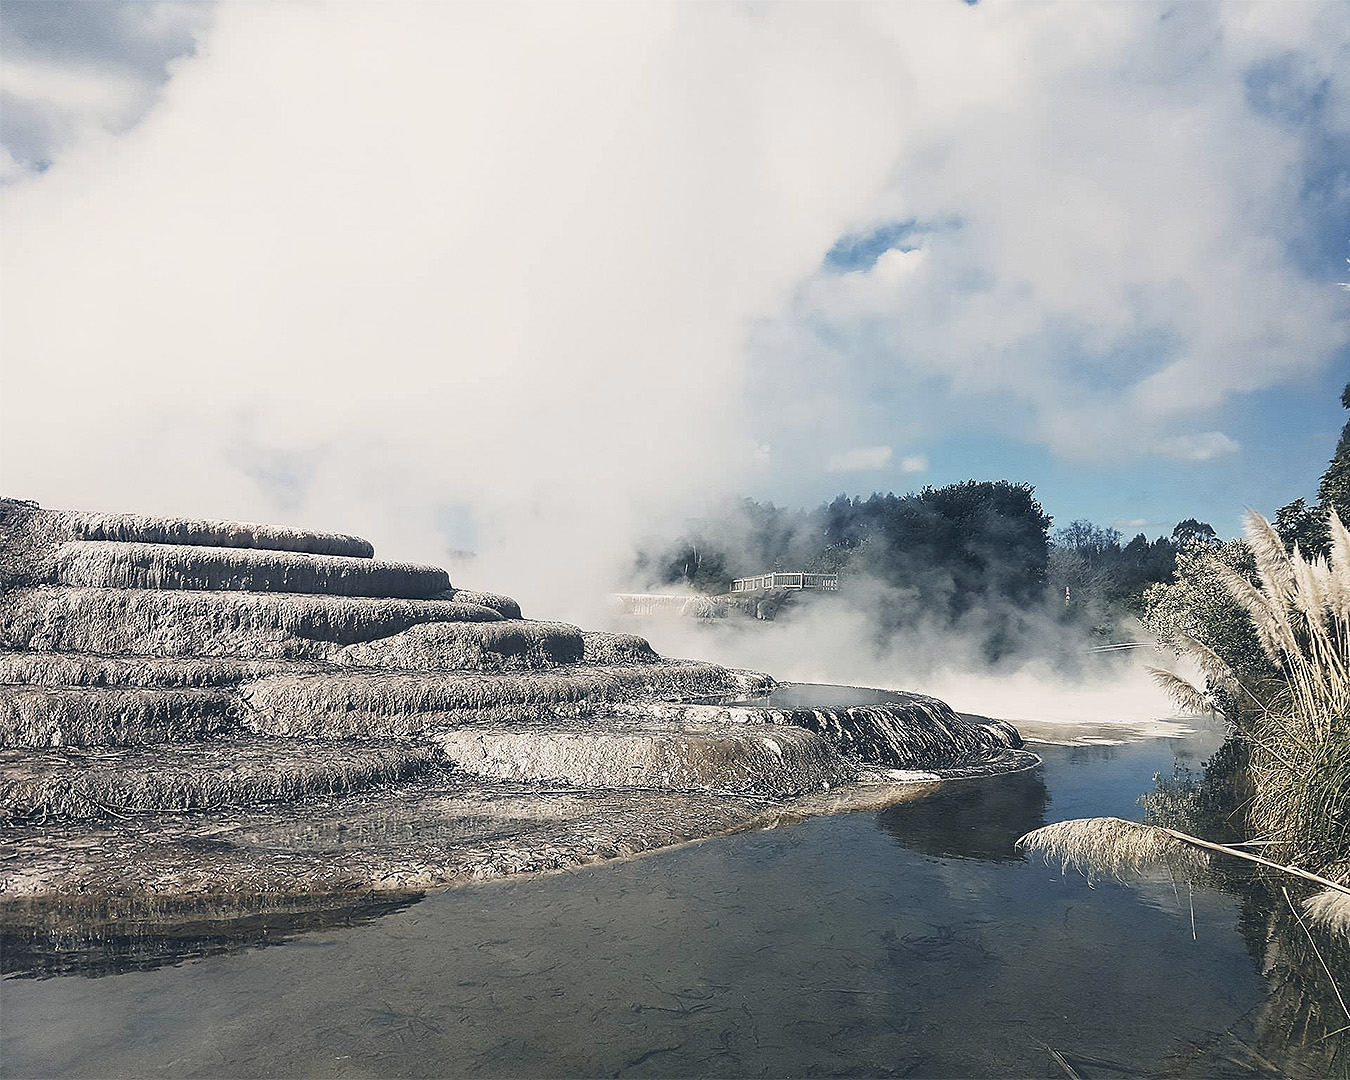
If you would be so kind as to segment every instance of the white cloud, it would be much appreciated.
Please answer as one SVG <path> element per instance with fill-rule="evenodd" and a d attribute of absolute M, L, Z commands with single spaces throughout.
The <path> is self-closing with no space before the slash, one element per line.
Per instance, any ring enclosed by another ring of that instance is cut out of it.
<path fill-rule="evenodd" d="M 511 590 L 540 614 L 582 618 L 630 561 L 634 533 L 719 491 L 736 489 L 760 456 L 740 425 L 743 346 L 752 323 L 774 313 L 884 179 L 899 147 L 890 119 L 907 97 L 904 75 L 863 9 L 665 4 L 493 6 L 224 4 L 197 56 L 182 60 L 147 118 L 120 139 L 84 141 L 43 174 L 13 184 L 3 198 L 0 474 L 5 489 L 53 505 L 273 519 L 365 532 L 387 553 L 437 559 L 436 505 L 467 506 L 478 535 L 480 585 Z"/>
<path fill-rule="evenodd" d="M 826 467 L 828 472 L 855 472 L 879 470 L 889 464 L 892 458 L 893 452 L 891 446 L 859 446 L 830 457 Z"/>
<path fill-rule="evenodd" d="M 965 424 L 1042 440 L 1064 455 L 1211 457 L 1237 449 L 1214 414 L 1229 397 L 1321 368 L 1348 333 L 1338 254 L 1325 284 L 1305 276 L 1286 251 L 1308 145 L 1301 131 L 1251 111 L 1242 81 L 1253 63 L 1295 50 L 1325 87 L 1325 121 L 1350 132 L 1343 5 L 1175 6 L 987 3 L 977 5 L 628 5 L 226 4 L 196 57 L 180 59 L 145 120 L 121 137 L 77 140 L 48 172 L 12 183 L 2 199 L 0 477 L 5 489 L 56 505 L 269 518 L 366 532 L 394 554 L 439 558 L 435 506 L 467 506 L 479 538 L 481 583 L 551 600 L 557 616 L 626 561 L 633 533 L 763 469 L 822 468 L 832 446 L 922 445 Z M 864 272 L 816 272 L 838 236 L 907 220 L 915 226 Z M 32 97 L 120 115 L 119 92 L 21 74 Z M 767 345 L 746 372 L 751 330 Z M 936 408 L 931 385 L 949 388 L 954 404 Z"/>
<path fill-rule="evenodd" d="M 927 455 L 921 454 L 904 457 L 901 462 L 901 470 L 905 473 L 919 473 L 927 471 L 929 467 L 929 460 Z"/>
<path fill-rule="evenodd" d="M 829 369 L 828 393 L 859 404 L 878 399 L 925 403 L 915 385 L 942 385 L 957 398 L 943 418 L 928 409 L 930 424 L 982 421 L 1076 459 L 1148 457 L 1156 442 L 1210 423 L 1230 399 L 1322 370 L 1350 340 L 1350 315 L 1334 286 L 1336 264 L 1312 273 L 1294 258 L 1290 242 L 1298 235 L 1302 170 L 1324 147 L 1306 116 L 1291 125 L 1251 103 L 1247 82 L 1255 67 L 1295 54 L 1290 71 L 1321 95 L 1320 125 L 1350 132 L 1350 69 L 1336 59 L 1350 49 L 1350 24 L 1337 4 L 1268 5 L 1259 14 L 1243 5 L 1143 5 L 1019 4 L 994 2 L 970 10 L 954 4 L 893 8 L 888 31 L 921 93 L 903 117 L 905 144 L 889 186 L 855 222 L 856 234 L 890 223 L 910 222 L 907 235 L 868 270 L 839 273 L 826 267 L 804 284 L 788 323 L 798 334 L 797 348 L 762 357 L 771 372 L 790 358 L 792 378 L 776 371 L 779 384 L 799 386 Z M 1273 101 L 1312 99 L 1303 89 L 1287 89 Z M 853 362 L 842 376 L 831 358 L 843 350 Z"/>
<path fill-rule="evenodd" d="M 1158 446 L 1160 455 L 1180 460 L 1201 461 L 1208 461 L 1220 456 L 1240 452 L 1240 444 L 1218 430 L 1201 433 L 1171 437 L 1161 441 Z"/>

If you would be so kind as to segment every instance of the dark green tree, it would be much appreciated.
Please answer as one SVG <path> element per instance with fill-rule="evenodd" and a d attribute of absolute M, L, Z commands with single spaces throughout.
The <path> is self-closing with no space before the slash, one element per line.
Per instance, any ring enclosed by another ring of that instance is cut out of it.
<path fill-rule="evenodd" d="M 1200 542 L 1208 544 L 1216 544 L 1220 542 L 1214 529 L 1210 525 L 1191 518 L 1177 524 L 1172 533 L 1172 539 L 1179 548 L 1190 542 Z"/>
<path fill-rule="evenodd" d="M 1343 427 L 1334 455 L 1320 481 L 1318 489 L 1319 500 L 1324 507 L 1335 511 L 1344 521 L 1350 517 L 1350 420 Z M 1346 385 L 1341 396 L 1343 408 L 1350 409 L 1350 384 Z"/>
<path fill-rule="evenodd" d="M 1325 555 L 1329 545 L 1328 519 L 1333 509 L 1343 522 L 1350 518 L 1350 421 L 1343 428 L 1333 456 L 1318 483 L 1318 504 L 1309 506 L 1302 497 L 1278 509 L 1273 524 L 1288 548 L 1292 548 L 1296 543 L 1305 555 Z M 1341 396 L 1342 406 L 1350 410 L 1350 384 L 1346 385 Z"/>

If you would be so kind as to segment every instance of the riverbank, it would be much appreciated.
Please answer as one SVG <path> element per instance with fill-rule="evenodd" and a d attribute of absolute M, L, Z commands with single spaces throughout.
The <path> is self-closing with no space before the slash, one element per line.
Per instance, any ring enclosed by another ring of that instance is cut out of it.
<path fill-rule="evenodd" d="M 6 1019 L 5 1075 L 290 1075 L 631 1076 L 835 1074 L 946 1076 L 1056 1075 L 1058 1053 L 1082 1076 L 1260 1074 L 1263 1059 L 1294 1078 L 1326 1075 L 1326 1058 L 1313 1056 L 1320 1029 L 1304 1037 L 1280 1026 L 1287 994 L 1267 978 L 1263 931 L 1247 924 L 1242 897 L 1204 888 L 1194 892 L 1195 938 L 1188 897 L 1165 884 L 1088 882 L 1017 854 L 1015 837 L 1048 821 L 1094 814 L 1137 814 L 1137 797 L 1178 761 L 1195 768 L 1213 747 L 1202 734 L 1105 746 L 1038 745 L 1042 766 L 1009 776 L 949 784 L 927 799 L 872 812 L 815 817 L 553 875 L 497 879 L 379 908 L 349 909 L 350 926 L 273 916 L 247 926 L 251 939 L 182 939 L 179 953 L 162 952 L 155 970 L 138 970 L 133 958 L 104 978 L 9 979 L 0 984 Z"/>

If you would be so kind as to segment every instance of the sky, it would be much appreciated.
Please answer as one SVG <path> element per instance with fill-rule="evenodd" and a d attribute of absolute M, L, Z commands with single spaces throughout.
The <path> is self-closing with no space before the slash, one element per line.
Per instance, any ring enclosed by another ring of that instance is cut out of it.
<path fill-rule="evenodd" d="M 794 505 L 978 478 L 1030 482 L 1058 526 L 1080 518 L 1155 537 L 1190 516 L 1235 536 L 1244 512 L 1311 496 L 1347 416 L 1338 401 L 1350 369 L 1350 120 L 1350 20 L 1345 3 L 1051 2 L 549 4 L 4 2 L 0 26 L 0 491 L 55 506 L 274 521 L 359 532 L 390 556 L 427 559 L 575 618 L 583 597 L 621 586 L 634 546 L 729 493 Z"/>

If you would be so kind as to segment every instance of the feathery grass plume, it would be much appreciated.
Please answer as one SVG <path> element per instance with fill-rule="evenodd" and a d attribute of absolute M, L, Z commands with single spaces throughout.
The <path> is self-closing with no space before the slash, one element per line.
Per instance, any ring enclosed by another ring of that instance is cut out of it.
<path fill-rule="evenodd" d="M 1157 668 L 1149 668 L 1149 674 L 1169 698 L 1183 711 L 1194 713 L 1205 713 L 1214 709 L 1214 705 L 1204 692 L 1185 679 L 1168 670 Z"/>
<path fill-rule="evenodd" d="M 159 689 L 88 687 L 41 687 L 0 685 L 0 747 L 123 746 L 193 741 L 208 738 L 236 728 L 240 702 L 233 693 L 212 689 Z"/>
<path fill-rule="evenodd" d="M 582 661 L 584 650 L 582 631 L 567 624 L 505 619 L 498 622 L 421 624 L 395 635 L 344 648 L 334 659 L 343 665 L 401 670 L 492 671 L 527 671 L 547 669 Z"/>
<path fill-rule="evenodd" d="M 440 568 L 379 560 L 241 548 L 216 548 L 187 545 L 79 541 L 62 544 L 53 557 L 52 584 L 129 589 L 226 590 L 421 599 L 428 599 L 451 588 L 447 573 Z"/>
<path fill-rule="evenodd" d="M 1231 568 L 1220 566 L 1216 569 L 1221 582 L 1231 597 L 1247 614 L 1263 650 L 1268 658 L 1277 663 L 1280 655 L 1286 652 L 1295 652 L 1298 648 L 1297 640 L 1285 606 L 1274 601 Z"/>
<path fill-rule="evenodd" d="M 1264 587 L 1258 591 L 1246 583 L 1230 583 L 1234 595 L 1250 612 L 1270 659 L 1284 671 L 1294 715 L 1303 725 L 1315 727 L 1334 716 L 1344 716 L 1350 706 L 1350 656 L 1346 655 L 1350 638 L 1350 623 L 1340 599 L 1350 593 L 1350 561 L 1338 557 L 1333 563 L 1309 562 L 1297 550 L 1288 555 L 1280 544 L 1269 541 L 1273 530 L 1261 515 L 1253 511 L 1247 515 L 1248 534 L 1256 552 L 1257 568 Z M 1333 510 L 1328 529 L 1341 537 L 1340 550 L 1350 548 L 1344 538 L 1344 527 Z"/>
<path fill-rule="evenodd" d="M 1324 889 L 1303 901 L 1304 911 L 1313 922 L 1350 939 L 1350 894 L 1331 889 Z"/>
<path fill-rule="evenodd" d="M 1249 510 L 1244 518 L 1244 533 L 1254 554 L 1262 592 L 1272 603 L 1285 604 L 1291 600 L 1296 589 L 1295 576 L 1282 539 L 1267 519 L 1257 511 Z"/>
<path fill-rule="evenodd" d="M 30 650 L 172 657 L 236 656 L 254 658 L 324 659 L 343 646 L 391 635 L 423 622 L 498 621 L 502 617 L 491 608 L 442 600 L 390 599 L 278 593 L 211 592 L 52 587 L 16 589 L 0 594 L 0 646 Z"/>
<path fill-rule="evenodd" d="M 189 657 L 173 658 L 100 656 L 91 654 L 0 650 L 0 684 L 73 687 L 78 686 L 161 688 L 184 687 L 227 687 L 273 674 L 315 672 L 324 668 L 314 662 L 275 660 L 254 660 L 229 657 Z"/>
<path fill-rule="evenodd" d="M 253 548 L 370 559 L 374 554 L 373 544 L 361 538 L 339 533 L 321 532 L 267 524 L 69 511 L 39 511 L 38 525 L 55 538 L 159 544 L 180 544 L 216 547 Z"/>
<path fill-rule="evenodd" d="M 1112 817 L 1059 821 L 1027 833 L 1017 841 L 1017 848 L 1039 853 L 1049 862 L 1060 861 L 1063 870 L 1074 869 L 1090 879 L 1096 874 L 1122 879 L 1162 870 L 1188 878 L 1199 876 L 1210 866 L 1207 853 L 1180 839 L 1169 830 Z"/>
<path fill-rule="evenodd" d="M 496 593 L 465 589 L 453 588 L 443 598 L 459 602 L 484 606 L 497 611 L 504 620 L 522 620 L 522 614 L 519 604 L 511 597 Z"/>
<path fill-rule="evenodd" d="M 0 821 L 12 822 L 53 817 L 84 820 L 123 816 L 144 811 L 177 812 L 290 801 L 344 793 L 411 778 L 445 761 L 442 752 L 432 746 L 403 741 L 317 743 L 298 740 L 260 739 L 227 739 L 194 745 L 97 753 L 0 750 Z"/>
<path fill-rule="evenodd" d="M 1333 511 L 1329 518 L 1330 553 L 1328 559 L 1331 566 L 1343 569 L 1350 566 L 1350 532 L 1342 522 L 1337 514 Z M 1330 599 L 1334 615 L 1340 627 L 1350 626 L 1350 583 L 1344 573 L 1332 573 L 1331 578 Z"/>

